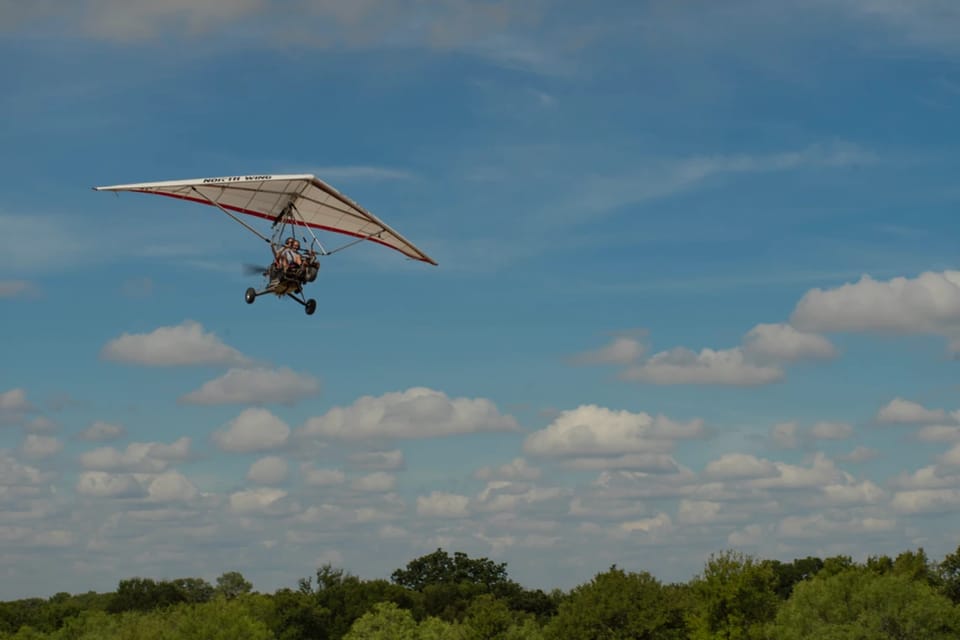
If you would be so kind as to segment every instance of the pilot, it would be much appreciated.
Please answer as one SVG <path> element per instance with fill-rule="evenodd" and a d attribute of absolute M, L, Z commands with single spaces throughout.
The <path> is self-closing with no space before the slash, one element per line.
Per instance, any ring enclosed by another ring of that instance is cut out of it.
<path fill-rule="evenodd" d="M 281 268 L 285 270 L 293 265 L 300 266 L 302 263 L 302 259 L 299 253 L 299 242 L 293 237 L 288 237 L 283 248 L 278 252 L 277 257 L 278 263 Z"/>

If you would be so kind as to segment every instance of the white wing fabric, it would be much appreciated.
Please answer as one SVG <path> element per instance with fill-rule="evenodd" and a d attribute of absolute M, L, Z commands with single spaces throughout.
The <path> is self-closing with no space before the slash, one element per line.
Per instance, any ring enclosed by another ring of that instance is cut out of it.
<path fill-rule="evenodd" d="M 413 259 L 436 265 L 435 261 L 374 215 L 326 183 L 310 174 L 292 175 L 256 175 L 216 177 L 95 187 L 96 191 L 129 191 L 161 195 L 209 205 L 214 203 L 228 210 L 273 221 L 292 204 L 295 210 L 294 219 L 286 218 L 288 222 L 364 239 L 390 247 Z"/>

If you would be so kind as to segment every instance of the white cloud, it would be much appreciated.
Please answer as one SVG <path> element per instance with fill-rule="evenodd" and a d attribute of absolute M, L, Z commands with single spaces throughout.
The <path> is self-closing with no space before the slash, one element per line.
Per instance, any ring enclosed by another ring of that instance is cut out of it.
<path fill-rule="evenodd" d="M 704 469 L 704 476 L 708 478 L 725 479 L 756 478 L 770 478 L 778 475 L 778 470 L 774 463 L 767 460 L 759 459 L 752 455 L 740 453 L 731 453 L 723 455 L 716 460 L 709 462 Z"/>
<path fill-rule="evenodd" d="M 862 463 L 874 459 L 879 456 L 879 451 L 872 448 L 860 445 L 848 454 L 840 458 L 841 460 L 856 463 Z"/>
<path fill-rule="evenodd" d="M 821 490 L 827 503 L 832 506 L 845 506 L 871 504 L 877 504 L 887 499 L 887 493 L 872 481 L 866 480 L 858 483 L 834 483 L 823 486 Z"/>
<path fill-rule="evenodd" d="M 364 396 L 348 407 L 336 407 L 322 416 L 309 419 L 300 431 L 304 435 L 327 437 L 348 440 L 358 440 L 376 438 L 403 439 L 436 437 L 486 431 L 514 431 L 519 428 L 514 417 L 500 414 L 495 405 L 487 399 L 449 398 L 441 392 L 417 386 L 402 392 L 393 392 L 378 397 Z"/>
<path fill-rule="evenodd" d="M 102 471 L 86 471 L 79 474 L 75 490 L 82 495 L 104 498 L 125 498 L 142 497 L 146 495 L 145 488 L 130 474 L 114 474 Z"/>
<path fill-rule="evenodd" d="M 787 422 L 774 425 L 771 430 L 771 439 L 776 447 L 784 449 L 792 449 L 797 447 L 799 443 L 798 435 L 799 433 L 799 428 L 796 422 Z"/>
<path fill-rule="evenodd" d="M 466 496 L 433 490 L 428 496 L 418 496 L 417 501 L 417 514 L 424 517 L 441 518 L 461 518 L 469 516 L 468 505 L 470 499 Z"/>
<path fill-rule="evenodd" d="M 626 365 L 636 361 L 645 353 L 645 346 L 635 338 L 626 336 L 616 337 L 609 345 L 599 349 L 582 353 L 574 358 L 574 362 L 580 364 L 621 364 Z"/>
<path fill-rule="evenodd" d="M 935 513 L 951 512 L 960 507 L 960 489 L 941 488 L 943 489 L 922 489 L 899 491 L 895 493 L 890 503 L 892 508 L 899 513 L 908 514 Z"/>
<path fill-rule="evenodd" d="M 261 452 L 280 448 L 287 444 L 291 429 L 281 420 L 266 409 L 258 408 L 250 408 L 243 411 L 222 429 L 217 431 L 212 435 L 212 439 L 222 451 L 237 453 Z"/>
<path fill-rule="evenodd" d="M 0 393 L 0 411 L 15 413 L 29 411 L 33 409 L 32 405 L 27 401 L 26 392 L 20 388 L 16 388 Z"/>
<path fill-rule="evenodd" d="M 400 449 L 388 451 L 369 451 L 353 454 L 349 457 L 350 463 L 359 468 L 377 470 L 394 471 L 403 469 L 405 465 L 404 454 Z"/>
<path fill-rule="evenodd" d="M 673 456 L 665 453 L 640 453 L 615 456 L 577 457 L 564 461 L 564 467 L 572 469 L 593 471 L 602 470 L 625 470 L 640 471 L 648 473 L 671 473 L 679 470 L 679 465 Z"/>
<path fill-rule="evenodd" d="M 760 478 L 748 481 L 747 486 L 754 488 L 767 489 L 795 489 L 823 487 L 832 483 L 844 482 L 848 479 L 847 475 L 836 467 L 835 463 L 827 458 L 823 453 L 817 452 L 810 467 L 794 465 L 778 461 L 773 463 L 778 472 L 776 476 Z"/>
<path fill-rule="evenodd" d="M 942 409 L 930 410 L 915 402 L 897 397 L 879 410 L 876 417 L 879 422 L 885 423 L 908 424 L 941 421 L 947 416 Z"/>
<path fill-rule="evenodd" d="M 86 429 L 80 432 L 79 437 L 84 440 L 91 441 L 107 441 L 117 439 L 125 435 L 126 431 L 123 426 L 99 421 L 95 421 Z"/>
<path fill-rule="evenodd" d="M 149 480 L 147 484 L 147 494 L 151 501 L 163 503 L 189 501 L 198 495 L 198 490 L 187 478 L 177 471 L 169 470 Z"/>
<path fill-rule="evenodd" d="M 687 424 L 675 422 L 663 416 L 653 417 L 646 413 L 632 413 L 624 410 L 616 411 L 594 405 L 583 405 L 575 409 L 562 412 L 549 426 L 530 435 L 523 444 L 524 451 L 533 455 L 558 456 L 621 455 L 627 453 L 664 453 L 672 449 L 672 432 L 688 433 L 691 426 L 701 426 L 699 419 Z"/>
<path fill-rule="evenodd" d="M 313 396 L 320 392 L 320 384 L 317 379 L 307 374 L 295 372 L 288 368 L 275 369 L 261 368 L 235 368 L 229 370 L 222 376 L 204 383 L 200 388 L 183 396 L 180 401 L 188 404 L 209 405 L 236 404 L 265 404 L 270 403 L 293 404 L 301 399 Z"/>
<path fill-rule="evenodd" d="M 517 457 L 510 462 L 495 468 L 489 466 L 480 468 L 474 473 L 474 477 L 481 480 L 488 480 L 494 478 L 529 480 L 535 479 L 539 477 L 541 472 L 538 468 L 530 466 L 525 459 L 521 457 Z"/>
<path fill-rule="evenodd" d="M 922 441 L 927 442 L 941 442 L 950 443 L 960 441 L 960 426 L 950 425 L 928 425 L 920 429 L 917 433 L 917 438 Z"/>
<path fill-rule="evenodd" d="M 854 430 L 852 425 L 846 423 L 828 422 L 817 422 L 811 429 L 811 434 L 813 438 L 820 440 L 841 440 L 850 438 L 853 434 Z"/>
<path fill-rule="evenodd" d="M 57 423 L 45 416 L 37 416 L 22 425 L 27 432 L 40 433 L 44 433 L 56 431 L 58 427 Z"/>
<path fill-rule="evenodd" d="M 698 353 L 683 347 L 678 347 L 667 351 L 658 352 L 642 363 L 629 368 L 622 372 L 621 377 L 627 380 L 663 385 L 688 384 L 746 386 L 755 386 L 773 383 L 781 380 L 784 375 L 782 370 L 773 366 L 752 363 L 747 360 L 742 349 L 738 347 L 724 350 L 717 350 L 705 348 Z"/>
<path fill-rule="evenodd" d="M 366 492 L 385 492 L 393 490 L 396 485 L 396 479 L 394 475 L 384 472 L 375 472 L 355 479 L 351 486 L 356 490 Z"/>
<path fill-rule="evenodd" d="M 619 529 L 622 533 L 630 535 L 643 534 L 654 536 L 667 533 L 673 530 L 673 524 L 672 520 L 668 514 L 662 512 L 652 517 L 625 522 L 619 524 Z"/>
<path fill-rule="evenodd" d="M 267 456 L 257 460 L 251 464 L 246 476 L 248 480 L 257 484 L 268 485 L 280 484 L 286 479 L 288 471 L 288 465 L 285 459 L 276 456 Z"/>
<path fill-rule="evenodd" d="M 112 447 L 104 447 L 81 453 L 80 462 L 85 469 L 103 471 L 122 471 L 146 473 L 156 473 L 164 471 L 171 461 L 182 460 L 188 458 L 191 441 L 190 437 L 182 437 L 170 444 L 151 442 L 136 442 L 129 444 L 124 452 Z"/>
<path fill-rule="evenodd" d="M 0 449 L 0 487 L 21 487 L 38 486 L 44 484 L 50 480 L 50 474 L 44 473 L 35 467 L 20 462 L 4 450 Z"/>
<path fill-rule="evenodd" d="M 149 333 L 141 334 L 133 334 L 125 333 L 107 343 L 101 351 L 101 358 L 113 361 L 150 366 L 231 365 L 244 365 L 250 363 L 249 359 L 233 348 L 226 345 L 212 333 L 206 332 L 200 324 L 194 321 L 187 320 L 179 325 L 159 328 Z"/>
<path fill-rule="evenodd" d="M 826 537 L 839 534 L 857 535 L 878 532 L 892 531 L 896 525 L 896 521 L 890 518 L 852 517 L 837 519 L 831 518 L 823 514 L 817 514 L 798 516 L 788 516 L 782 519 L 777 527 L 777 535 L 785 538 L 804 539 Z"/>
<path fill-rule="evenodd" d="M 15 297 L 29 292 L 32 288 L 29 282 L 21 280 L 0 280 L 0 298 Z"/>
<path fill-rule="evenodd" d="M 927 334 L 954 336 L 960 328 L 960 271 L 945 271 L 940 273 L 926 272 L 914 278 L 897 277 L 887 281 L 878 281 L 865 274 L 857 283 L 848 283 L 833 289 L 813 289 L 807 292 L 796 306 L 791 317 L 791 324 L 802 330 L 816 331 L 879 332 Z"/>
<path fill-rule="evenodd" d="M 943 465 L 951 466 L 955 467 L 960 465 L 960 442 L 958 442 L 945 452 L 938 457 L 939 462 Z"/>
<path fill-rule="evenodd" d="M 231 510 L 237 513 L 251 513 L 264 512 L 270 508 L 276 502 L 287 496 L 287 492 L 282 489 L 265 488 L 261 488 L 238 491 L 231 494 L 229 498 L 229 506 Z"/>
<path fill-rule="evenodd" d="M 890 485 L 898 489 L 909 490 L 924 490 L 928 489 L 960 487 L 960 475 L 955 473 L 950 474 L 947 469 L 935 465 L 931 465 L 919 469 L 912 473 L 902 472 L 890 482 Z"/>
<path fill-rule="evenodd" d="M 786 361 L 792 361 L 806 359 L 829 359 L 837 356 L 837 349 L 825 338 L 817 334 L 801 332 L 787 324 L 758 324 L 745 335 L 744 342 L 744 349 L 746 353 L 762 357 Z"/>
<path fill-rule="evenodd" d="M 332 469 L 316 469 L 310 463 L 306 463 L 301 466 L 301 472 L 304 477 L 304 481 L 307 485 L 314 486 L 326 486 L 345 483 L 345 475 L 343 471 Z"/>
<path fill-rule="evenodd" d="M 55 437 L 43 436 L 32 434 L 26 436 L 22 448 L 24 454 L 33 458 L 42 458 L 51 456 L 61 451 L 63 447 L 63 443 Z"/>
<path fill-rule="evenodd" d="M 569 490 L 556 487 L 537 487 L 522 483 L 499 480 L 488 482 L 486 486 L 477 496 L 477 509 L 488 512 L 512 512 L 523 506 L 563 498 L 569 495 Z"/>

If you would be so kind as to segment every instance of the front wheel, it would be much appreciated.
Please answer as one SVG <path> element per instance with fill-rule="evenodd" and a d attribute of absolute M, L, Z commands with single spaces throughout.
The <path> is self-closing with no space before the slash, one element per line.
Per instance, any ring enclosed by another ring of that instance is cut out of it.
<path fill-rule="evenodd" d="M 311 299 L 306 302 L 305 311 L 307 315 L 311 315 L 315 312 L 316 308 L 316 300 Z"/>
<path fill-rule="evenodd" d="M 246 290 L 245 295 L 245 299 L 247 304 L 251 304 L 255 301 L 256 297 L 256 293 L 255 289 L 251 287 Z"/>

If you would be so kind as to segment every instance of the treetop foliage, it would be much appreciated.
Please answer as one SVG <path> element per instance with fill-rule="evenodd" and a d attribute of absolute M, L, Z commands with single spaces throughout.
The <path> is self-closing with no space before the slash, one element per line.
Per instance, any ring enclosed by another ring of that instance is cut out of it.
<path fill-rule="evenodd" d="M 50 597 L 0 602 L 0 640 L 111 640 L 115 639 L 162 640 L 588 640 L 613 639 L 682 640 L 904 640 L 941 640 L 960 638 L 960 548 L 934 563 L 922 548 L 890 556 L 871 556 L 861 564 L 846 556 L 798 558 L 790 562 L 763 559 L 730 550 L 712 555 L 701 572 L 686 583 L 665 584 L 646 571 L 627 571 L 615 565 L 568 591 L 528 590 L 509 578 L 506 564 L 438 549 L 392 572 L 391 579 L 365 580 L 328 564 L 296 582 L 296 588 L 282 588 L 272 594 L 258 593 L 240 571 L 226 571 L 212 584 L 196 576 L 163 581 L 139 576 L 120 580 L 114 592 L 73 594 L 59 592 Z"/>

